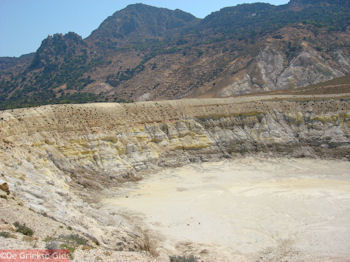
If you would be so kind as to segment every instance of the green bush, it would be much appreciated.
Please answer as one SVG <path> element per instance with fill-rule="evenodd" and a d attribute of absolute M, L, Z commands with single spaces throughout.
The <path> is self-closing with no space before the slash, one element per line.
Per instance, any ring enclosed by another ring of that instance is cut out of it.
<path fill-rule="evenodd" d="M 32 236 L 34 234 L 33 230 L 28 227 L 24 224 L 20 224 L 19 222 L 15 222 L 14 225 L 16 228 L 16 232 L 22 233 L 23 235 Z"/>
<path fill-rule="evenodd" d="M 88 241 L 84 238 L 76 234 L 71 234 L 67 235 L 61 235 L 57 238 L 50 238 L 50 241 L 46 244 L 46 248 L 51 249 L 62 249 L 69 250 L 71 258 L 73 259 L 73 254 L 78 247 L 81 246 L 86 246 L 88 245 Z"/>
<path fill-rule="evenodd" d="M 11 234 L 7 232 L 2 231 L 1 233 L 0 231 L 0 237 L 9 238 L 11 237 Z"/>
<path fill-rule="evenodd" d="M 192 255 L 190 256 L 172 256 L 168 257 L 170 258 L 170 262 L 198 262 L 198 260 Z"/>
<path fill-rule="evenodd" d="M 88 243 L 88 241 L 84 238 L 83 238 L 76 234 L 68 234 L 70 235 L 61 236 L 59 237 L 63 240 L 67 242 L 69 242 L 75 245 L 87 245 Z"/>

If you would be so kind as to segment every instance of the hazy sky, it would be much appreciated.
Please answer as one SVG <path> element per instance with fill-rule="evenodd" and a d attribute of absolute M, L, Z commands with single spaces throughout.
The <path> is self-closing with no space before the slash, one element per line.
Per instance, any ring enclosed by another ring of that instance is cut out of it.
<path fill-rule="evenodd" d="M 88 36 L 92 30 L 96 29 L 102 21 L 116 11 L 121 9 L 130 4 L 141 2 L 150 5 L 172 9 L 180 9 L 191 13 L 201 19 L 212 12 L 228 6 L 233 6 L 241 3 L 258 2 L 268 2 L 275 5 L 284 4 L 289 0 L 240 0 L 236 1 L 232 0 L 213 0 L 209 1 L 197 0 L 138 0 L 134 1 L 130 0 L 0 0 L 0 56 L 17 56 L 35 51 L 40 45 L 42 40 L 48 36 L 57 33 L 66 33 L 70 31 L 76 32 L 84 38 Z"/>

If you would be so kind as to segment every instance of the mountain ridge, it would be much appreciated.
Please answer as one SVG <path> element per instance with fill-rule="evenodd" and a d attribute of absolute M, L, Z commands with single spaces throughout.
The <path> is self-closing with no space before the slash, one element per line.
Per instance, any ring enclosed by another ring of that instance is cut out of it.
<path fill-rule="evenodd" d="M 34 55 L 28 55 L 26 60 L 0 58 L 0 98 L 1 108 L 57 103 L 113 101 L 126 101 L 172 99 L 188 97 L 225 97 L 245 93 L 301 87 L 343 76 L 350 73 L 349 33 L 350 17 L 349 1 L 318 1 L 294 0 L 285 5 L 277 6 L 264 3 L 246 4 L 224 8 L 201 19 L 180 10 L 172 10 L 141 4 L 130 5 L 109 17 L 84 40 L 76 33 L 56 34 L 45 39 Z"/>

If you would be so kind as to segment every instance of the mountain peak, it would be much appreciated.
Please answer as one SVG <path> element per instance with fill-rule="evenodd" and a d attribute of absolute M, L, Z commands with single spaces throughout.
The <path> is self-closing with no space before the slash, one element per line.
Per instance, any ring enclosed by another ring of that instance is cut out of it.
<path fill-rule="evenodd" d="M 130 5 L 125 8 L 115 13 L 104 21 L 97 30 L 93 31 L 87 40 L 94 41 L 103 41 L 107 39 L 114 41 L 135 41 L 147 38 L 155 38 L 164 37 L 171 30 L 187 26 L 196 21 L 197 21 L 197 18 L 190 14 L 180 10 L 171 10 L 164 8 L 159 8 L 139 3 Z"/>
<path fill-rule="evenodd" d="M 44 52 L 45 50 L 52 49 L 51 51 L 56 53 L 59 55 L 63 52 L 76 46 L 85 45 L 85 44 L 81 36 L 73 32 L 70 32 L 66 34 L 60 34 L 58 33 L 53 35 L 49 35 L 46 39 L 43 40 L 41 45 L 38 50 L 38 52 Z"/>
<path fill-rule="evenodd" d="M 58 33 L 53 35 L 49 35 L 46 39 L 43 40 L 39 48 L 36 52 L 32 62 L 30 68 L 31 69 L 37 68 L 45 65 L 50 62 L 47 60 L 52 60 L 53 57 L 60 57 L 71 56 L 83 47 L 86 47 L 86 43 L 83 40 L 81 36 L 73 32 L 70 32 L 66 34 L 60 34 Z"/>
<path fill-rule="evenodd" d="M 123 10 L 129 10 L 127 9 L 131 10 L 133 9 L 136 10 L 141 10 L 146 8 L 153 9 L 158 7 L 151 6 L 143 3 L 134 3 L 136 4 L 131 4 L 126 6 Z M 119 12 L 118 10 L 116 13 Z"/>

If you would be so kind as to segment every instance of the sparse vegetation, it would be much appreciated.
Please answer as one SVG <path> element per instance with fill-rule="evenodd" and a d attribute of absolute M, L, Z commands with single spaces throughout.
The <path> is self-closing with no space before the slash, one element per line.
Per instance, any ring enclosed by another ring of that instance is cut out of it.
<path fill-rule="evenodd" d="M 348 10 L 349 6 L 333 1 L 324 0 L 312 3 L 309 1 L 304 3 L 304 6 L 298 10 L 291 9 L 287 6 L 283 8 L 264 3 L 246 4 L 239 5 L 235 7 L 227 7 L 206 17 L 201 24 L 202 30 L 208 31 L 208 36 L 212 37 L 219 34 L 224 36 L 225 39 L 233 37 L 238 39 L 247 43 L 259 37 L 275 32 L 279 29 L 287 25 L 301 23 L 313 26 L 315 31 L 319 28 L 325 28 L 331 31 L 344 31 L 349 24 L 350 20 L 350 14 Z"/>
<path fill-rule="evenodd" d="M 68 242 L 73 243 L 77 245 L 87 245 L 88 243 L 88 241 L 84 238 L 76 234 L 71 234 L 63 236 L 59 237 L 62 239 L 63 239 Z"/>
<path fill-rule="evenodd" d="M 44 240 L 44 242 L 48 243 L 49 242 L 53 240 L 53 237 L 50 236 L 46 236 Z M 50 249 L 49 247 L 48 249 Z M 52 247 L 51 249 L 53 249 Z"/>
<path fill-rule="evenodd" d="M 171 262 L 198 262 L 198 260 L 192 255 L 188 256 L 171 256 L 169 257 L 170 261 Z"/>
<path fill-rule="evenodd" d="M 18 232 L 24 235 L 28 236 L 32 236 L 34 233 L 34 231 L 30 228 L 28 227 L 24 224 L 22 224 L 16 221 L 13 225 L 16 227 L 16 232 Z"/>
<path fill-rule="evenodd" d="M 291 62 L 303 49 L 301 42 L 305 41 L 321 53 L 329 55 L 331 50 L 348 50 L 347 38 L 342 36 L 350 24 L 350 6 L 343 1 L 323 0 L 321 1 L 298 1 L 299 8 L 293 8 L 289 5 L 275 6 L 263 3 L 247 4 L 224 8 L 211 14 L 201 21 L 190 15 L 179 10 L 169 11 L 142 5 L 135 5 L 130 9 L 118 12 L 104 22 L 89 38 L 84 40 L 76 33 L 56 34 L 45 39 L 36 53 L 24 58 L 0 58 L 0 110 L 50 104 L 100 102 L 110 101 L 121 102 L 135 99 L 133 87 L 149 89 L 140 86 L 138 75 L 148 73 L 155 74 L 142 84 L 153 88 L 158 97 L 179 98 L 189 94 L 195 89 L 218 79 L 226 72 L 228 64 L 235 60 L 245 60 L 248 54 L 253 60 L 264 44 L 264 39 L 269 36 L 281 43 L 281 52 Z M 114 87 L 115 94 L 95 92 L 97 87 L 90 84 L 96 82 L 105 82 Z M 186 70 L 176 69 L 172 74 L 163 74 L 173 62 L 179 60 L 179 68 L 183 68 L 182 64 L 186 65 Z M 294 34 L 282 33 L 285 28 L 299 30 L 304 36 L 293 40 Z M 216 57 L 210 69 L 206 69 L 205 62 L 198 64 L 198 60 L 209 61 L 212 57 Z M 235 69 L 235 73 L 250 66 L 248 62 Z M 153 19 L 155 13 L 164 17 L 156 23 Z M 166 91 L 159 82 L 170 84 Z M 196 61 L 193 65 L 189 60 Z"/>
<path fill-rule="evenodd" d="M 15 236 L 8 232 L 2 231 L 0 233 L 0 237 L 7 238 L 15 238 Z"/>
<path fill-rule="evenodd" d="M 156 252 L 156 247 L 154 242 L 152 241 L 147 233 L 147 232 L 141 230 L 142 233 L 143 231 L 144 238 L 143 245 L 142 249 L 147 252 L 151 254 L 153 256 L 157 256 L 158 254 L 157 250 Z"/>
<path fill-rule="evenodd" d="M 71 258 L 73 258 L 73 255 L 76 249 L 80 246 L 85 246 L 85 248 L 90 248 L 88 245 L 88 240 L 82 237 L 77 234 L 71 234 L 67 235 L 60 235 L 60 236 L 56 238 L 52 237 L 48 237 L 45 239 L 47 243 L 46 248 L 50 250 L 56 249 L 60 249 L 69 250 L 70 252 Z"/>

